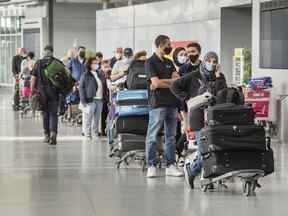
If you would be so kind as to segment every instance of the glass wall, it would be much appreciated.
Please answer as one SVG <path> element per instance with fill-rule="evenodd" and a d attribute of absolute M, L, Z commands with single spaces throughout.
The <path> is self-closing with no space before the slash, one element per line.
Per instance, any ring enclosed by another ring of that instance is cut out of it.
<path fill-rule="evenodd" d="M 22 23 L 23 17 L 15 16 L 1 16 L 0 19 L 0 84 L 12 84 L 12 59 L 13 57 L 16 53 L 17 48 L 22 47 Z"/>

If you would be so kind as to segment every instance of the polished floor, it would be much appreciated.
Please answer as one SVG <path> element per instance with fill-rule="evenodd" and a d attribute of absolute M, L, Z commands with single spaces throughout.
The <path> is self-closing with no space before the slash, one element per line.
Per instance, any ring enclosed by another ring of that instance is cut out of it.
<path fill-rule="evenodd" d="M 168 216 L 172 215 L 183 216 L 209 216 L 213 215 L 230 216 L 254 215 L 269 216 L 288 216 L 288 146 L 274 142 L 273 147 L 275 151 L 276 167 L 276 173 L 260 181 L 262 187 L 258 192 L 256 197 L 248 197 L 242 196 L 239 182 L 229 185 L 229 190 L 204 193 L 197 189 L 191 192 L 185 184 L 183 179 L 162 177 L 157 179 L 147 180 L 139 168 L 123 168 L 118 171 L 114 168 L 113 160 L 107 157 L 108 149 L 105 140 L 86 141 L 79 136 L 80 129 L 61 125 L 59 145 L 53 148 L 41 143 L 41 119 L 20 118 L 18 114 L 11 111 L 11 92 L 0 88 L 0 215 L 7 216 L 124 216 Z"/>

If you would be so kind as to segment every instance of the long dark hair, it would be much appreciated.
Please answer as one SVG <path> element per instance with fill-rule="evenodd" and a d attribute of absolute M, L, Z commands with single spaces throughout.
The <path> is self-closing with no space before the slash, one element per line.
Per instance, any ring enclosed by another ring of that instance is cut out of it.
<path fill-rule="evenodd" d="M 97 61 L 97 58 L 95 57 L 92 57 L 88 58 L 86 65 L 86 68 L 89 73 L 91 70 L 91 66 L 94 61 Z"/>

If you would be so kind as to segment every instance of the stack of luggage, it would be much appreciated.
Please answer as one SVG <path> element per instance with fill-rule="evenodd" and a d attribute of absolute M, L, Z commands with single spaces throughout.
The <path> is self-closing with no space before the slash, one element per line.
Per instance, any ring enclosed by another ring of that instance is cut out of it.
<path fill-rule="evenodd" d="M 230 172 L 245 170 L 263 170 L 266 176 L 274 172 L 274 165 L 273 152 L 266 138 L 264 127 L 255 125 L 254 121 L 255 117 L 255 113 L 251 107 L 243 105 L 237 105 L 230 103 L 232 104 L 221 104 L 210 107 L 206 110 L 206 122 L 207 126 L 201 131 L 202 138 L 203 168 L 203 178 L 213 178 L 221 176 Z"/>
<path fill-rule="evenodd" d="M 249 89 L 256 90 L 258 90 L 269 89 L 273 87 L 272 80 L 272 78 L 270 77 L 260 77 L 256 78 L 252 78 L 249 82 L 248 85 Z"/>
<path fill-rule="evenodd" d="M 113 138 L 117 140 L 114 143 L 113 150 L 123 153 L 131 151 L 140 150 L 145 150 L 145 142 L 146 134 L 148 126 L 149 118 L 149 114 L 148 95 L 147 90 L 125 90 L 117 92 L 114 104 L 115 108 L 115 112 L 113 120 L 112 128 L 109 129 L 113 131 Z"/>

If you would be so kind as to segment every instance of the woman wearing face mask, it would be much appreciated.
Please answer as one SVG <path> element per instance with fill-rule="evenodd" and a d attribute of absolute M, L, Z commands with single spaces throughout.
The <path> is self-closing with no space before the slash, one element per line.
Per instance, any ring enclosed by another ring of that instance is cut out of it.
<path fill-rule="evenodd" d="M 188 61 L 187 54 L 185 48 L 181 47 L 179 47 L 175 49 L 172 56 L 173 56 L 173 61 L 178 71 L 179 71 L 179 68 L 184 65 Z"/>
<path fill-rule="evenodd" d="M 87 71 L 81 76 L 80 83 L 80 88 L 79 90 L 80 94 L 81 108 L 83 112 L 84 126 L 84 135 L 89 138 L 93 137 L 92 136 L 92 130 L 94 135 L 98 137 L 99 131 L 99 123 L 102 110 L 103 106 L 103 100 L 107 91 L 106 82 L 105 78 L 99 69 L 98 59 L 95 56 L 87 61 Z"/>
<path fill-rule="evenodd" d="M 189 108 L 189 104 L 194 97 L 201 95 L 207 91 L 214 95 L 219 91 L 227 87 L 226 81 L 224 76 L 221 72 L 218 60 L 218 55 L 214 52 L 210 52 L 205 55 L 203 60 L 200 65 L 199 70 L 188 74 L 180 79 L 175 81 L 172 85 L 171 90 L 174 94 L 176 96 L 183 101 L 185 101 Z M 200 172 L 202 167 L 201 144 L 200 130 L 204 127 L 204 110 L 201 108 L 196 108 L 189 111 L 189 127 L 193 130 L 196 141 L 198 146 L 198 150 L 197 159 L 192 162 L 191 167 L 191 176 L 187 177 L 189 181 L 191 188 L 194 188 L 194 179 Z"/>

